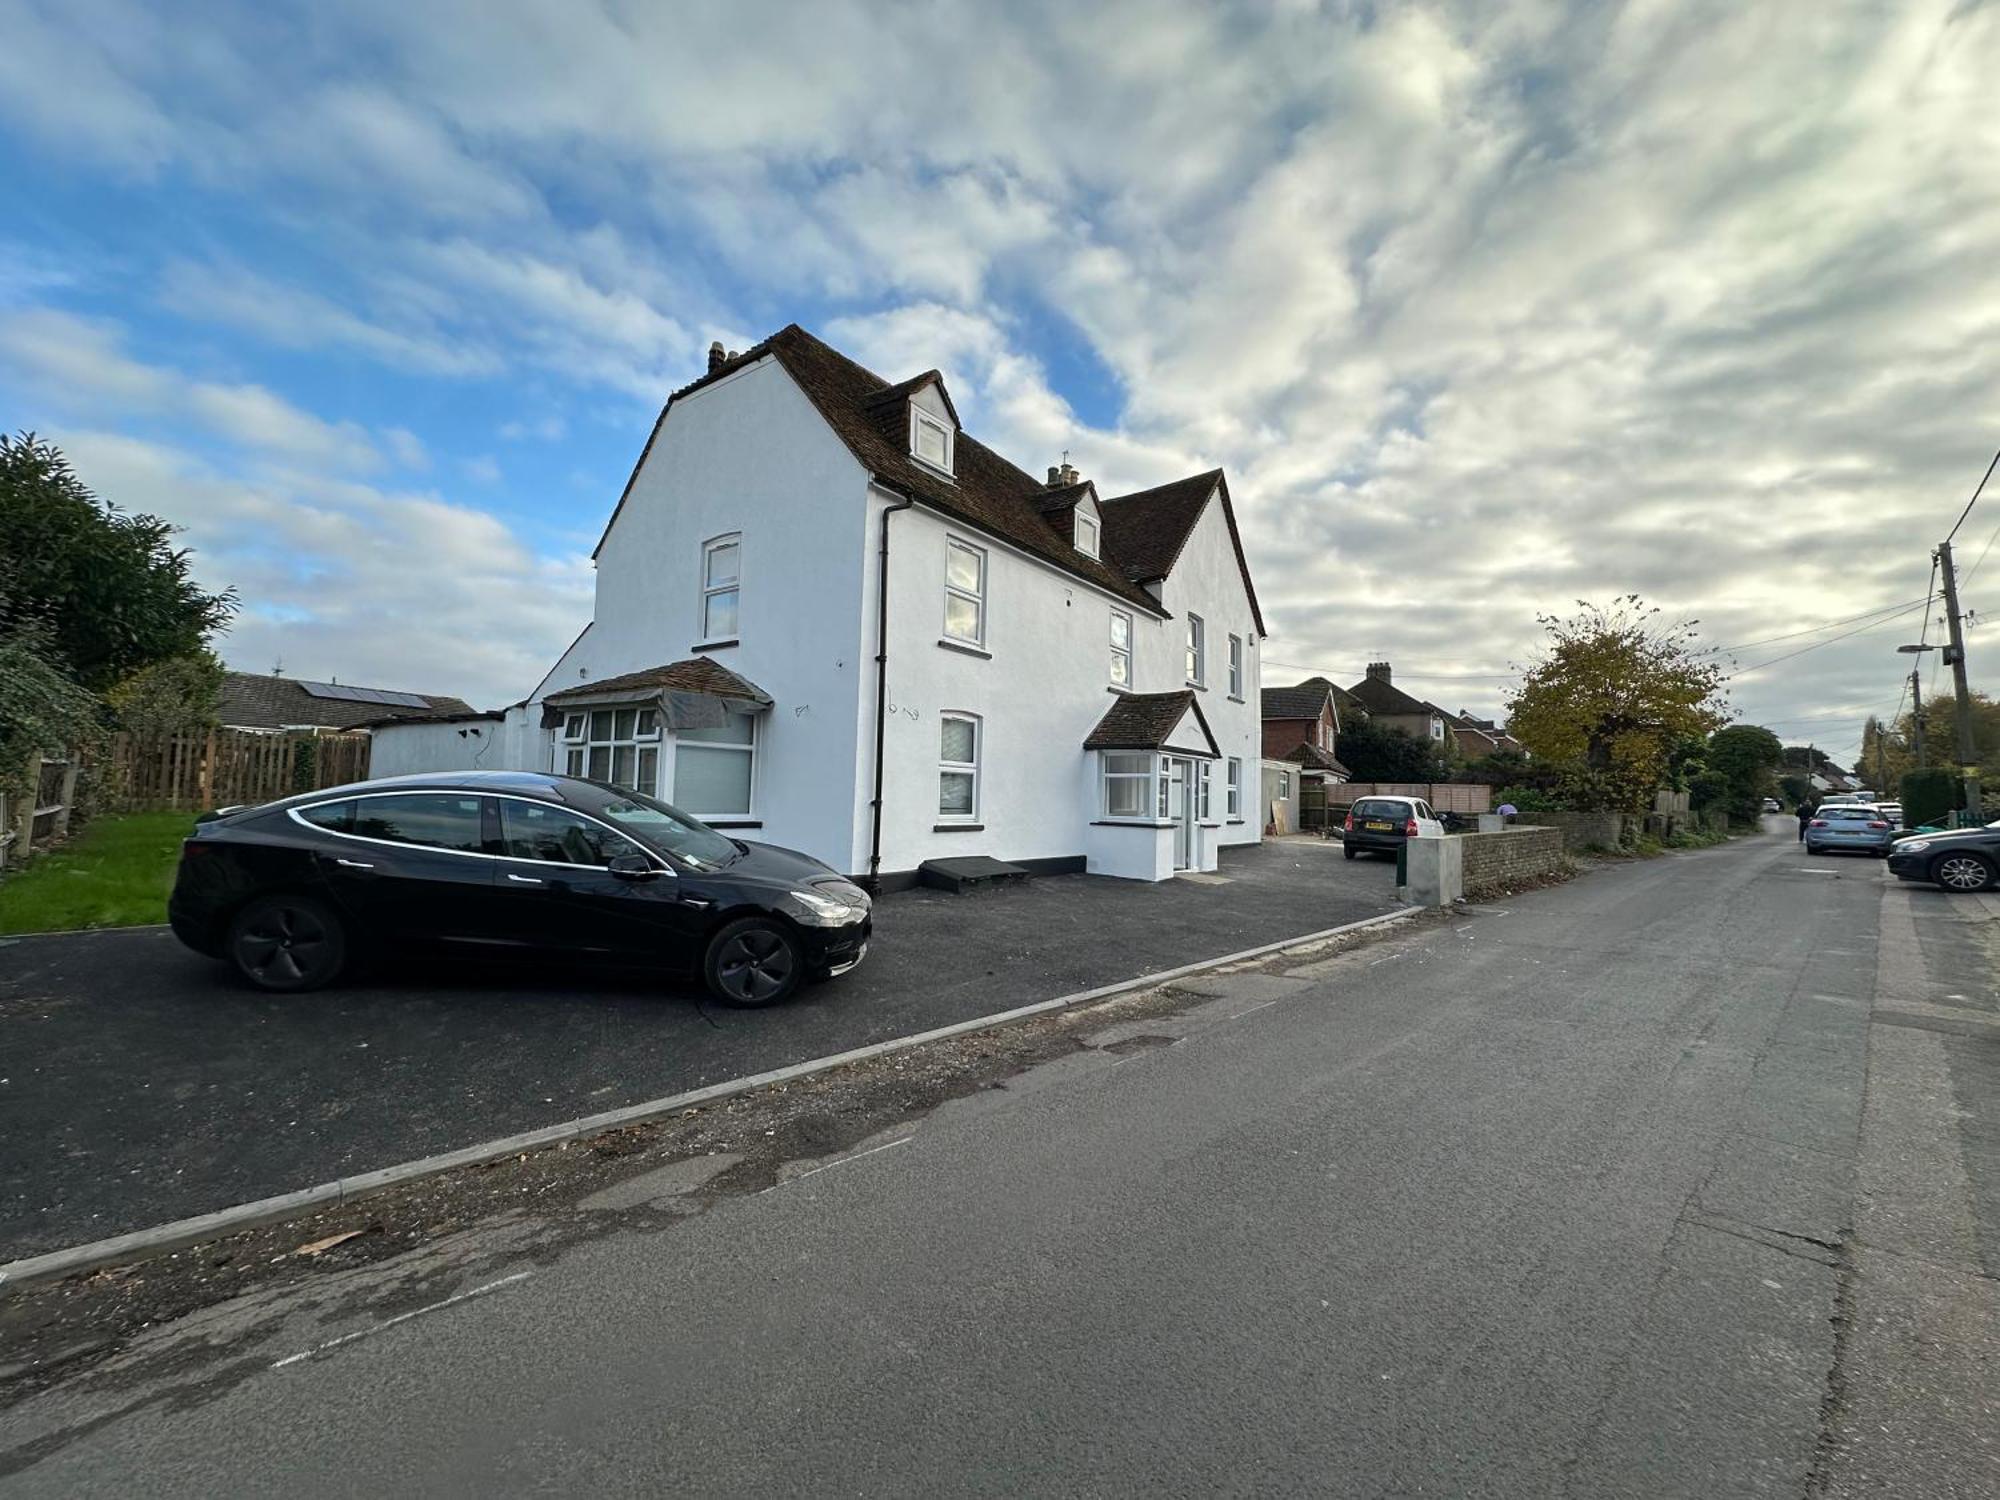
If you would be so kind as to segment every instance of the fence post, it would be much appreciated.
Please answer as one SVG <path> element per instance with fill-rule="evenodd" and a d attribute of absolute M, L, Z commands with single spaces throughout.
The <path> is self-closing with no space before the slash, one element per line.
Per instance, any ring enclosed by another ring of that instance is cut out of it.
<path fill-rule="evenodd" d="M 202 756 L 199 789 L 199 810 L 205 811 L 214 805 L 213 794 L 215 763 L 217 752 L 217 734 L 214 725 L 207 729 Z"/>
<path fill-rule="evenodd" d="M 59 788 L 60 809 L 55 818 L 53 833 L 57 840 L 65 838 L 69 831 L 75 798 L 75 791 L 80 769 L 73 755 L 61 776 Z"/>

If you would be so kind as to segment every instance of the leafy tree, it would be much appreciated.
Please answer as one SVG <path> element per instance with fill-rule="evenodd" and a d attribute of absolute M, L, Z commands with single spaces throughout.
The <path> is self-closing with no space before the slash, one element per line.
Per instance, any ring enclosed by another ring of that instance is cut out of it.
<path fill-rule="evenodd" d="M 1932 767 L 1924 770 L 1906 772 L 1900 780 L 1900 799 L 1903 805 L 1903 823 L 1905 828 L 1915 828 L 1926 824 L 1944 822 L 1963 801 L 1963 788 L 1957 775 L 1947 768 Z"/>
<path fill-rule="evenodd" d="M 1720 796 L 1712 799 L 1724 806 L 1732 820 L 1755 822 L 1763 799 L 1776 789 L 1775 772 L 1784 762 L 1784 749 L 1778 737 L 1765 727 L 1739 723 L 1723 729 L 1710 736 L 1705 757 L 1707 773 L 1720 787 Z"/>
<path fill-rule="evenodd" d="M 99 703 L 60 668 L 44 640 L 35 630 L 22 628 L 0 635 L 0 790 L 10 801 L 33 796 L 30 760 L 37 755 L 56 757 L 98 745 L 103 737 Z"/>
<path fill-rule="evenodd" d="M 1398 782 L 1427 783 L 1449 779 L 1449 768 L 1433 744 L 1367 720 L 1340 733 L 1335 751 L 1339 760 L 1348 767 L 1352 779 L 1359 782 Z"/>
<path fill-rule="evenodd" d="M 85 688 L 101 692 L 150 662 L 193 654 L 232 617 L 236 607 L 234 590 L 207 594 L 192 579 L 188 551 L 171 546 L 175 527 L 155 516 L 126 514 L 91 493 L 56 447 L 25 433 L 11 438 L 0 433 L 0 630 L 35 626 L 44 649 Z"/>
<path fill-rule="evenodd" d="M 1510 730 L 1537 758 L 1579 767 L 1578 788 L 1602 806 L 1643 812 L 1666 770 L 1669 751 L 1678 741 L 1709 734 L 1726 722 L 1721 690 L 1725 675 L 1721 662 L 1697 654 L 1692 621 L 1660 623 L 1658 610 L 1631 593 L 1604 607 L 1580 600 L 1580 613 L 1568 618 L 1538 617 L 1548 637 L 1542 658 L 1530 669 L 1507 703 Z"/>
<path fill-rule="evenodd" d="M 128 676 L 106 695 L 120 727 L 141 738 L 151 739 L 206 728 L 215 723 L 218 701 L 225 674 L 223 663 L 205 648 L 188 655 L 160 660 Z"/>
<path fill-rule="evenodd" d="M 1914 714 L 1906 709 L 1891 724 L 1871 719 L 1865 727 L 1860 767 L 1870 776 L 1879 776 L 1888 787 L 1899 786 L 1902 776 L 1916 769 Z M 1927 766 L 1949 768 L 1958 764 L 1955 697 L 1941 692 L 1925 702 L 1923 716 Z M 1970 714 L 1976 764 L 1980 765 L 1982 780 L 2000 782 L 2000 702 L 1976 690 L 1970 694 Z"/>

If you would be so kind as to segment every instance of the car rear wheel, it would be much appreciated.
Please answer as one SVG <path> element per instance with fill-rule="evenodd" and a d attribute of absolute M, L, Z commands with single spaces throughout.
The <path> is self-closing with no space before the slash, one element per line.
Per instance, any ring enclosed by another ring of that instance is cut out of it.
<path fill-rule="evenodd" d="M 325 904 L 306 896 L 279 894 L 255 899 L 239 913 L 231 927 L 227 951 L 230 960 L 244 977 L 263 991 L 295 993 L 318 989 L 334 980 L 346 965 L 347 940 L 340 919 Z"/>
<path fill-rule="evenodd" d="M 1358 850 L 1351 845 L 1343 844 L 1343 851 L 1344 857 L 1350 861 L 1358 857 Z"/>
<path fill-rule="evenodd" d="M 711 940 L 704 963 L 704 976 L 709 990 L 727 1005 L 748 1008 L 776 1005 L 794 994 L 806 976 L 804 957 L 796 937 L 784 926 L 771 918 L 751 917 L 732 922 L 720 929 Z"/>
<path fill-rule="evenodd" d="M 1945 856 L 1932 867 L 1932 878 L 1943 889 L 1957 893 L 1972 893 L 1987 889 L 1994 881 L 1994 869 L 1983 857 L 1968 853 L 1953 853 Z"/>

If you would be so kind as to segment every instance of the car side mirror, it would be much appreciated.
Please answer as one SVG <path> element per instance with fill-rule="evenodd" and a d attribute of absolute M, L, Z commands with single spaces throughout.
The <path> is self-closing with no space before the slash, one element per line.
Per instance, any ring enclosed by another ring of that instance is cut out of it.
<path fill-rule="evenodd" d="M 625 853 L 614 856 L 607 865 L 609 872 L 619 879 L 631 881 L 644 881 L 656 878 L 659 871 L 645 856 L 635 853 Z"/>

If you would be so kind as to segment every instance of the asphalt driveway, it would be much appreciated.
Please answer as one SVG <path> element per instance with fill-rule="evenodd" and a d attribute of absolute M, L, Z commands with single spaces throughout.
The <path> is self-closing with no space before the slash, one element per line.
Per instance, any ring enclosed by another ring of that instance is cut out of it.
<path fill-rule="evenodd" d="M 0 1260 L 43 1252 L 1082 990 L 1338 925 L 1391 908 L 1395 871 L 1386 861 L 1343 861 L 1337 844 L 1288 841 L 1227 853 L 1219 877 L 1182 878 L 1156 886 L 1070 875 L 962 897 L 914 890 L 880 902 L 871 956 L 861 969 L 772 1012 L 736 1012 L 709 1005 L 694 990 L 541 971 L 432 972 L 286 1000 L 252 991 L 160 929 L 0 940 Z"/>

